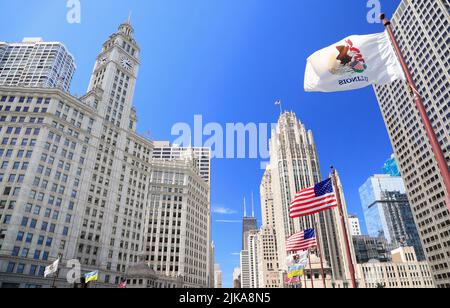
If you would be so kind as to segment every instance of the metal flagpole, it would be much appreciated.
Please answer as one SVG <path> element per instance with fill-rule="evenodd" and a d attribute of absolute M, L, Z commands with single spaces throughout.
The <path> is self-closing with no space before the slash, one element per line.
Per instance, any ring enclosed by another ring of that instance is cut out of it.
<path fill-rule="evenodd" d="M 277 100 L 275 103 L 277 107 L 278 106 L 280 110 L 280 116 L 281 116 L 283 112 L 282 109 L 282 102 L 281 100 Z"/>
<path fill-rule="evenodd" d="M 418 90 L 411 73 L 407 65 L 392 28 L 391 23 L 383 13 L 380 17 L 383 22 L 395 50 L 412 92 L 416 106 L 418 109 L 420 116 L 425 127 L 426 132 L 438 164 L 438 167 L 442 176 L 446 190 L 446 200 L 447 206 L 450 212 L 450 173 L 449 168 L 438 139 L 429 118 Z"/>
<path fill-rule="evenodd" d="M 307 289 L 307 285 L 306 272 L 306 268 L 305 268 L 303 273 L 304 279 L 304 288 Z"/>
<path fill-rule="evenodd" d="M 314 284 L 313 271 L 311 259 L 311 251 L 309 251 L 309 262 L 310 272 L 311 288 L 314 289 Z"/>
<path fill-rule="evenodd" d="M 323 257 L 322 250 L 320 244 L 321 243 L 319 237 L 320 239 L 321 233 L 321 228 L 319 233 L 319 225 L 316 220 L 315 222 L 316 230 L 317 232 L 316 237 L 317 247 L 317 251 L 320 256 L 321 269 L 323 284 L 325 289 L 327 288 L 326 283 L 326 279 L 325 275 Z"/>
<path fill-rule="evenodd" d="M 341 194 L 337 180 L 336 174 L 336 170 L 331 166 L 332 174 L 332 179 L 337 201 L 338 206 L 340 213 L 342 231 L 344 235 L 344 242 L 349 265 L 349 269 L 352 282 L 352 287 L 356 289 L 357 285 L 355 273 L 355 268 L 350 248 L 350 244 L 349 239 L 347 227 L 346 225 L 344 212 L 341 198 Z"/>

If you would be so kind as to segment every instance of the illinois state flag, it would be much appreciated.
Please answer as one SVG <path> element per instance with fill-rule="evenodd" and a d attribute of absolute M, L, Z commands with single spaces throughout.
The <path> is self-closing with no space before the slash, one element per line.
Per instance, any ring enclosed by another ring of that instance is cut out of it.
<path fill-rule="evenodd" d="M 351 90 L 357 89 L 372 85 L 380 85 L 387 84 L 399 79 L 406 80 L 404 73 L 396 55 L 387 33 L 382 33 L 359 36 L 351 36 L 331 46 L 317 52 L 308 58 L 304 83 L 305 91 L 312 92 L 333 92 Z"/>

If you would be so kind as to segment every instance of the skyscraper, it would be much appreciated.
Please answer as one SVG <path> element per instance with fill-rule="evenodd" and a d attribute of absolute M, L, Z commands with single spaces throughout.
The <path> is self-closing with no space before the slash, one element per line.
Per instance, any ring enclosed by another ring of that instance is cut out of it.
<path fill-rule="evenodd" d="M 73 57 L 64 45 L 58 42 L 45 42 L 40 38 L 26 38 L 20 43 L 10 43 L 0 42 L 0 86 L 17 86 L 30 87 L 59 88 L 66 92 L 70 90 L 71 82 L 76 68 Z"/>
<path fill-rule="evenodd" d="M 248 237 L 248 257 L 249 261 L 248 262 L 249 266 L 248 268 L 250 288 L 260 288 L 260 275 L 261 271 L 259 267 L 260 265 L 260 257 L 261 259 L 260 251 L 259 232 L 256 230 L 249 232 Z"/>
<path fill-rule="evenodd" d="M 276 232 L 278 257 L 281 270 L 287 270 L 286 260 L 287 256 L 285 243 L 287 238 L 297 232 L 312 228 L 318 228 L 321 245 L 321 251 L 326 261 L 331 265 L 333 273 L 333 280 L 336 286 L 349 286 L 351 278 L 349 270 L 349 260 L 345 252 L 344 235 L 339 219 L 340 215 L 338 209 L 335 209 L 312 216 L 296 219 L 290 219 L 290 205 L 296 193 L 302 189 L 310 187 L 322 181 L 319 165 L 318 156 L 312 132 L 306 130 L 305 126 L 299 121 L 294 113 L 286 112 L 280 116 L 277 128 L 273 130 L 270 142 L 270 163 L 266 172 L 263 182 L 268 182 L 269 171 L 270 173 L 271 190 L 266 191 L 273 194 L 272 199 L 265 193 L 265 199 L 269 200 L 273 199 L 275 228 Z M 344 213 L 347 219 L 347 213 L 344 195 L 342 194 Z M 338 176 L 338 184 L 343 192 Z M 357 262 L 352 255 L 353 261 Z"/>
<path fill-rule="evenodd" d="M 362 235 L 360 223 L 360 221 L 357 215 L 350 215 L 349 218 L 350 232 L 352 236 L 357 236 Z"/>
<path fill-rule="evenodd" d="M 171 145 L 169 141 L 154 141 L 154 149 L 152 153 L 153 159 L 168 160 L 175 160 L 182 159 L 186 157 L 193 157 L 197 171 L 204 181 L 210 185 L 211 179 L 211 149 L 207 148 L 197 147 L 188 148 Z"/>
<path fill-rule="evenodd" d="M 215 264 L 214 269 L 214 282 L 215 280 L 214 287 L 216 289 L 220 289 L 223 287 L 222 276 L 222 272 L 219 264 Z"/>
<path fill-rule="evenodd" d="M 258 255 L 259 285 L 258 283 L 259 288 L 280 288 L 284 285 L 283 277 L 284 279 L 283 272 L 279 268 L 279 264 L 277 250 L 275 229 L 270 226 L 263 226 L 258 233 Z"/>
<path fill-rule="evenodd" d="M 261 204 L 262 217 L 263 217 L 262 227 L 259 232 L 260 264 L 260 288 L 278 288 L 283 287 L 284 283 L 283 271 L 280 269 L 280 265 L 277 242 L 275 216 L 275 209 L 274 198 L 272 190 L 272 174 L 269 168 L 265 172 L 260 186 Z"/>
<path fill-rule="evenodd" d="M 242 288 L 241 287 L 241 268 L 239 267 L 237 268 L 235 268 L 233 272 L 233 288 L 238 289 Z"/>
<path fill-rule="evenodd" d="M 387 239 L 388 243 L 400 246 L 411 246 L 415 248 L 418 259 L 422 261 L 425 257 L 420 239 L 411 209 L 407 198 L 406 191 L 402 178 L 388 175 L 375 175 L 367 180 L 365 184 L 360 189 L 360 195 L 369 235 L 373 237 L 383 236 Z"/>
<path fill-rule="evenodd" d="M 384 236 L 377 237 L 373 237 L 365 235 L 361 235 L 359 236 L 354 236 L 352 237 L 358 264 L 368 263 L 374 261 L 383 262 L 387 262 L 391 261 L 391 251 L 399 247 L 395 245 L 388 243 Z"/>
<path fill-rule="evenodd" d="M 387 174 L 396 177 L 400 177 L 401 175 L 396 159 L 394 154 L 393 154 L 390 159 L 386 161 L 383 167 L 384 174 Z"/>
<path fill-rule="evenodd" d="M 148 220 L 145 224 L 147 229 L 145 248 L 146 260 L 154 271 L 161 275 L 174 278 L 179 277 L 183 278 L 183 287 L 200 288 L 214 287 L 210 280 L 214 281 L 214 266 L 212 275 L 210 263 L 212 258 L 212 253 L 210 237 L 210 214 L 209 185 L 195 172 L 193 159 L 185 159 L 167 161 L 161 160 L 155 160 L 151 165 L 149 188 Z"/>
<path fill-rule="evenodd" d="M 45 268 L 62 254 L 61 271 L 55 285 L 70 288 L 65 278 L 69 269 L 65 266 L 68 260 L 80 260 L 82 273 L 99 270 L 98 287 L 116 287 L 126 275 L 128 268 L 138 265 L 142 259 L 156 270 L 147 272 L 165 276 L 156 280 L 192 287 L 209 287 L 213 278 L 210 214 L 210 151 L 206 149 L 171 149 L 173 155 L 166 159 L 153 157 L 153 143 L 136 133 L 137 113 L 132 104 L 140 62 L 140 49 L 134 37 L 134 28 L 126 21 L 107 40 L 97 58 L 86 95 L 80 98 L 72 97 L 61 87 L 48 87 L 0 86 L 0 190 L 2 194 L 0 201 L 0 287 L 49 287 L 52 281 L 43 277 Z"/>
<path fill-rule="evenodd" d="M 253 199 L 252 202 L 252 215 L 248 217 L 246 202 L 245 197 L 244 199 L 244 214 L 243 219 L 242 240 L 242 250 L 248 250 L 248 237 L 250 232 L 252 231 L 256 231 L 258 230 L 257 219 L 254 214 L 254 210 Z"/>
<path fill-rule="evenodd" d="M 396 82 L 391 85 L 379 86 L 375 88 L 380 105 L 405 184 L 422 243 L 437 286 L 443 288 L 450 288 L 450 214 L 445 201 L 446 193 L 438 167 L 423 125 L 406 83 Z M 425 1 L 402 0 L 392 19 L 393 30 L 424 101 L 424 105 L 439 140 L 446 159 L 450 162 L 450 116 L 448 105 L 450 94 L 450 58 L 448 41 L 450 17 L 450 5 L 448 0 L 429 0 Z"/>

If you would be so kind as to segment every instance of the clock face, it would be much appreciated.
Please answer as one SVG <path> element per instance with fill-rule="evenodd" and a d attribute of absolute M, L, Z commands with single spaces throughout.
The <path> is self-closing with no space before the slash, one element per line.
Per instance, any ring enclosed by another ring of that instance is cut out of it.
<path fill-rule="evenodd" d="M 128 58 L 125 57 L 121 59 L 121 66 L 127 70 L 129 70 L 129 71 L 133 69 L 133 62 Z"/>

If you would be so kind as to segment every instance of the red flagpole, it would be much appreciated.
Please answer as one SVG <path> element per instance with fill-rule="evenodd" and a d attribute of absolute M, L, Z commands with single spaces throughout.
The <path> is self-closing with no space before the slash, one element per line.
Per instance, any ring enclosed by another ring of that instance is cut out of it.
<path fill-rule="evenodd" d="M 447 206 L 450 212 L 450 173 L 448 165 L 437 137 L 429 118 L 418 90 L 411 73 L 407 65 L 404 57 L 391 26 L 391 22 L 387 18 L 385 14 L 382 14 L 380 18 L 383 22 L 397 55 L 407 79 L 409 86 L 410 86 L 414 96 L 414 100 L 425 128 L 430 143 L 438 164 L 438 167 L 442 176 L 446 190 L 446 200 Z"/>
<path fill-rule="evenodd" d="M 332 166 L 332 178 L 333 184 L 335 188 L 335 192 L 338 206 L 340 213 L 341 222 L 342 230 L 344 234 L 344 242 L 349 265 L 349 269 L 352 282 L 352 287 L 356 289 L 357 285 L 355 273 L 355 268 L 350 248 L 350 244 L 349 239 L 347 227 L 346 225 L 344 212 L 342 204 L 341 195 L 336 176 L 336 171 Z"/>

